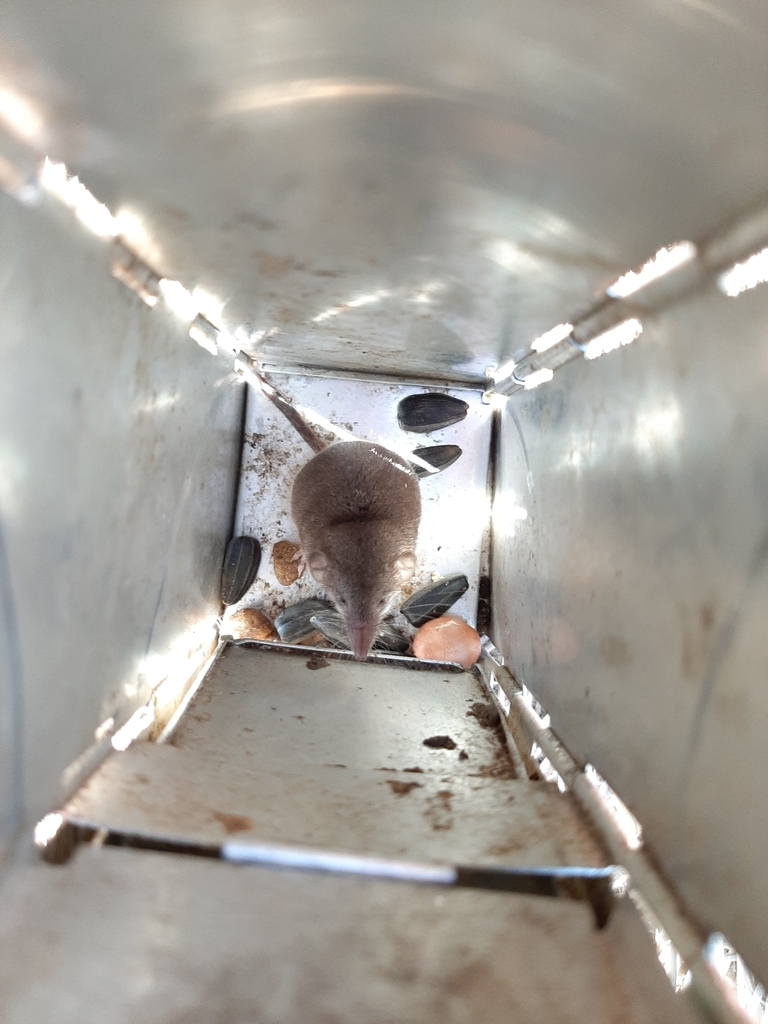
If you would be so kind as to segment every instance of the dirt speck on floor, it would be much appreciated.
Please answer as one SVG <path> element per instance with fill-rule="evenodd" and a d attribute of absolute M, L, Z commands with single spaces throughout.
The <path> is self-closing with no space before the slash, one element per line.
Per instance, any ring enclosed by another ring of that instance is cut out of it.
<path fill-rule="evenodd" d="M 406 795 L 416 788 L 421 788 L 422 784 L 418 782 L 404 782 L 396 780 L 386 780 L 386 782 L 391 788 L 393 793 L 398 796 Z"/>
<path fill-rule="evenodd" d="M 500 720 L 498 711 L 492 703 L 473 702 L 472 706 L 466 713 L 467 716 L 474 717 L 483 728 L 492 729 L 497 729 L 500 724 Z"/>
<path fill-rule="evenodd" d="M 443 735 L 437 735 L 424 739 L 423 745 L 433 749 L 444 749 L 451 750 L 456 749 L 456 743 L 451 737 Z"/>
<path fill-rule="evenodd" d="M 233 834 L 244 831 L 250 830 L 253 826 L 253 821 L 249 816 L 234 814 L 218 811 L 211 811 L 213 818 L 221 824 L 227 834 Z"/>
<path fill-rule="evenodd" d="M 317 670 L 328 667 L 331 664 L 329 660 L 321 655 L 317 654 L 312 654 L 306 663 L 306 667 L 311 670 Z"/>

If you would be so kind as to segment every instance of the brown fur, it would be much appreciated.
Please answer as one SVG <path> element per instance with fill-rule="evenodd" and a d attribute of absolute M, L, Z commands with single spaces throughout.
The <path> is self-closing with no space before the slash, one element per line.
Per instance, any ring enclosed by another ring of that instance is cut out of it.
<path fill-rule="evenodd" d="M 397 601 L 403 584 L 412 576 L 415 566 L 415 547 L 420 517 L 420 496 L 417 478 L 406 462 L 393 452 L 371 442 L 354 441 L 331 445 L 312 459 L 298 474 L 292 492 L 292 516 L 298 529 L 303 553 L 312 576 L 322 585 L 344 615 L 355 655 L 360 660 L 366 656 L 380 619 Z"/>

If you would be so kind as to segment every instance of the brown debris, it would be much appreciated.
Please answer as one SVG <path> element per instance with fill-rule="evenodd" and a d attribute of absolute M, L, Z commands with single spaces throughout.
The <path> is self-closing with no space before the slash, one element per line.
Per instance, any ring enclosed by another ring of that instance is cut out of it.
<path fill-rule="evenodd" d="M 306 663 L 307 669 L 316 670 L 330 666 L 330 661 L 326 658 L 319 654 L 315 653 L 310 656 Z"/>
<path fill-rule="evenodd" d="M 443 735 L 438 735 L 427 738 L 423 741 L 423 745 L 435 749 L 444 749 L 451 750 L 456 749 L 456 743 L 451 737 Z"/>
<path fill-rule="evenodd" d="M 404 782 L 396 780 L 386 780 L 387 784 L 391 787 L 393 793 L 398 796 L 402 796 L 407 794 L 412 790 L 416 788 L 421 788 L 422 784 L 418 782 Z"/>
<path fill-rule="evenodd" d="M 296 557 L 300 550 L 299 545 L 286 541 L 280 541 L 273 544 L 272 556 L 274 572 L 279 583 L 284 586 L 291 586 L 299 577 L 299 562 Z"/>
<path fill-rule="evenodd" d="M 223 827 L 227 834 L 234 834 L 243 831 L 247 831 L 253 827 L 253 820 L 249 817 L 244 815 L 230 814 L 225 812 L 215 811 L 211 811 L 212 815 Z"/>

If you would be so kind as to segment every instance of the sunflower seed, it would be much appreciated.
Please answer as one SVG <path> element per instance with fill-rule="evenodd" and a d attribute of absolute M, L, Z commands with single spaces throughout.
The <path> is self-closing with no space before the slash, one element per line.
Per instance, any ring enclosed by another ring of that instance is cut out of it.
<path fill-rule="evenodd" d="M 316 599 L 308 599 L 286 608 L 273 621 L 283 643 L 297 643 L 317 632 L 317 628 L 311 622 L 312 617 L 320 612 L 327 611 L 330 607 L 329 603 Z"/>
<path fill-rule="evenodd" d="M 469 584 L 466 576 L 462 574 L 457 574 L 438 581 L 423 588 L 412 595 L 402 606 L 401 611 L 411 624 L 418 627 L 433 619 L 441 616 L 467 591 Z"/>
<path fill-rule="evenodd" d="M 420 433 L 425 433 L 443 428 L 463 420 L 466 416 L 469 407 L 467 403 L 450 395 L 434 392 L 408 396 L 399 402 L 397 415 L 400 427 L 404 430 Z"/>
<path fill-rule="evenodd" d="M 412 455 L 434 467 L 433 472 L 417 462 L 410 463 L 417 477 L 431 476 L 449 467 L 463 454 L 462 449 L 456 445 L 437 445 L 433 446 L 418 447 L 412 451 Z"/>
<path fill-rule="evenodd" d="M 222 569 L 221 588 L 221 600 L 226 605 L 232 605 L 239 601 L 251 586 L 258 570 L 261 558 L 261 548 L 259 542 L 253 537 L 240 536 L 232 539 L 228 545 Z"/>

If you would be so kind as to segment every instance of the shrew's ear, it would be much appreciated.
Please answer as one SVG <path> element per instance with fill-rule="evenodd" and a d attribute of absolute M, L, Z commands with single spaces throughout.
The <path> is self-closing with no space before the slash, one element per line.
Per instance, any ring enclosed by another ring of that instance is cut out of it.
<path fill-rule="evenodd" d="M 414 552 L 410 551 L 406 551 L 401 553 L 398 558 L 394 561 L 393 565 L 399 576 L 400 582 L 404 584 L 410 580 L 414 574 L 416 566 L 416 557 Z"/>
<path fill-rule="evenodd" d="M 328 561 L 327 557 L 321 551 L 316 551 L 309 554 L 307 561 L 308 567 L 312 575 L 318 583 L 325 584 L 327 575 Z"/>

